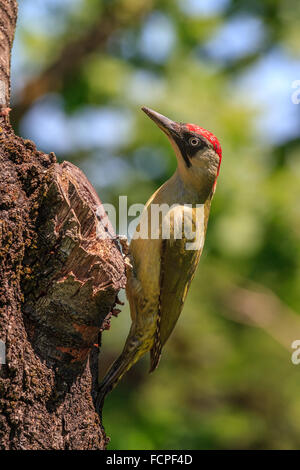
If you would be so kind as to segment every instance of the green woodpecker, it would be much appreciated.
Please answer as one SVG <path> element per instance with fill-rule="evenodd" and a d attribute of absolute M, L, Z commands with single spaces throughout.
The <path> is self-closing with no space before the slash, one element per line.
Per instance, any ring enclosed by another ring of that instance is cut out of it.
<path fill-rule="evenodd" d="M 158 126 L 167 136 L 175 152 L 177 159 L 177 168 L 173 176 L 160 187 L 149 199 L 141 216 L 141 220 L 131 241 L 129 251 L 132 267 L 128 269 L 126 293 L 130 306 L 132 325 L 122 353 L 110 368 L 99 386 L 96 406 L 101 409 L 104 398 L 115 386 L 122 377 L 146 352 L 150 351 L 150 372 L 156 368 L 160 359 L 162 347 L 169 337 L 182 310 L 186 296 L 200 258 L 205 237 L 212 198 L 214 194 L 222 157 L 222 151 L 218 140 L 212 133 L 196 125 L 175 122 L 148 108 L 141 108 Z M 154 222 L 153 208 L 164 207 L 171 208 L 159 217 L 158 228 Z M 147 236 L 142 236 L 141 225 L 147 228 Z M 166 222 L 169 223 L 170 231 L 164 230 Z"/>

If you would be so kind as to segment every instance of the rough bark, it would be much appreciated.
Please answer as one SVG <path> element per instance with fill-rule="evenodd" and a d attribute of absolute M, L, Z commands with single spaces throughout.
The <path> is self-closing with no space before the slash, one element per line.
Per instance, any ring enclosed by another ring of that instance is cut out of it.
<path fill-rule="evenodd" d="M 1 99 L 0 136 L 0 338 L 6 345 L 6 363 L 0 366 L 0 449 L 104 449 L 107 440 L 94 406 L 93 393 L 97 377 L 97 359 L 99 336 L 113 311 L 118 291 L 125 286 L 126 279 L 123 259 L 112 229 L 97 194 L 81 171 L 70 163 L 57 164 L 54 154 L 47 155 L 37 151 L 34 144 L 15 135 L 9 123 L 8 111 L 10 90 L 9 77 L 10 54 L 17 14 L 16 0 L 0 0 L 0 95 Z"/>

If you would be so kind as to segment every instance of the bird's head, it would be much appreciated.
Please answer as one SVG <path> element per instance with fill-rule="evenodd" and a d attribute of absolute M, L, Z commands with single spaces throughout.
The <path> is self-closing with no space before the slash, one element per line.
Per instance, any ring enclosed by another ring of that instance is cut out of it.
<path fill-rule="evenodd" d="M 220 166 L 222 158 L 222 152 L 220 144 L 217 138 L 210 132 L 203 128 L 193 124 L 181 123 L 175 122 L 164 116 L 146 107 L 141 108 L 158 126 L 168 137 L 175 151 L 177 157 L 179 173 L 185 184 L 194 189 L 208 195 L 215 189 L 217 178 L 219 174 Z"/>

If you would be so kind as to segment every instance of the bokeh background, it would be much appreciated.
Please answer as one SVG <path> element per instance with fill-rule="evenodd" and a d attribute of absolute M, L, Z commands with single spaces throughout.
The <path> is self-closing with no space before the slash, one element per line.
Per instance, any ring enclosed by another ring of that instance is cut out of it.
<path fill-rule="evenodd" d="M 211 214 L 204 253 L 181 317 L 164 353 L 158 371 L 148 375 L 148 357 L 138 363 L 105 402 L 104 417 L 107 432 L 111 437 L 110 449 L 295 449 L 300 447 L 300 367 L 291 363 L 291 341 L 299 338 L 300 282 L 300 105 L 292 103 L 293 82 L 300 79 L 300 4 L 297 0 L 20 0 L 19 17 L 12 62 L 13 125 L 19 134 L 34 141 L 45 152 L 54 151 L 60 161 L 66 159 L 79 166 L 93 183 L 103 202 L 117 204 L 119 195 L 128 195 L 128 204 L 144 203 L 157 187 L 171 175 L 175 168 L 175 158 L 166 138 L 140 110 L 140 105 L 147 105 L 175 120 L 196 123 L 214 132 L 222 143 L 223 162 Z M 102 371 L 120 352 L 129 328 L 129 312 L 126 304 L 118 319 L 113 319 L 111 331 L 103 333 Z"/>

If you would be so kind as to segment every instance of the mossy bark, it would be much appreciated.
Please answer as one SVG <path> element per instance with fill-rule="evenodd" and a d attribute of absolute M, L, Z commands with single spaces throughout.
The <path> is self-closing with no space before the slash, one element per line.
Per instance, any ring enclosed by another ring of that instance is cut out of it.
<path fill-rule="evenodd" d="M 32 141 L 25 141 L 14 134 L 5 111 L 0 114 L 0 339 L 6 346 L 5 364 L 0 365 L 0 449 L 105 449 L 107 440 L 94 406 L 94 391 L 97 378 L 97 362 L 99 335 L 115 305 L 118 291 L 125 287 L 126 279 L 123 259 L 106 215 L 97 194 L 81 171 L 70 163 L 57 164 L 54 154 L 47 155 L 38 151 Z M 0 0 L 0 81 L 2 85 L 0 112 L 9 107 L 9 73 L 10 55 L 17 13 L 16 0 Z"/>

